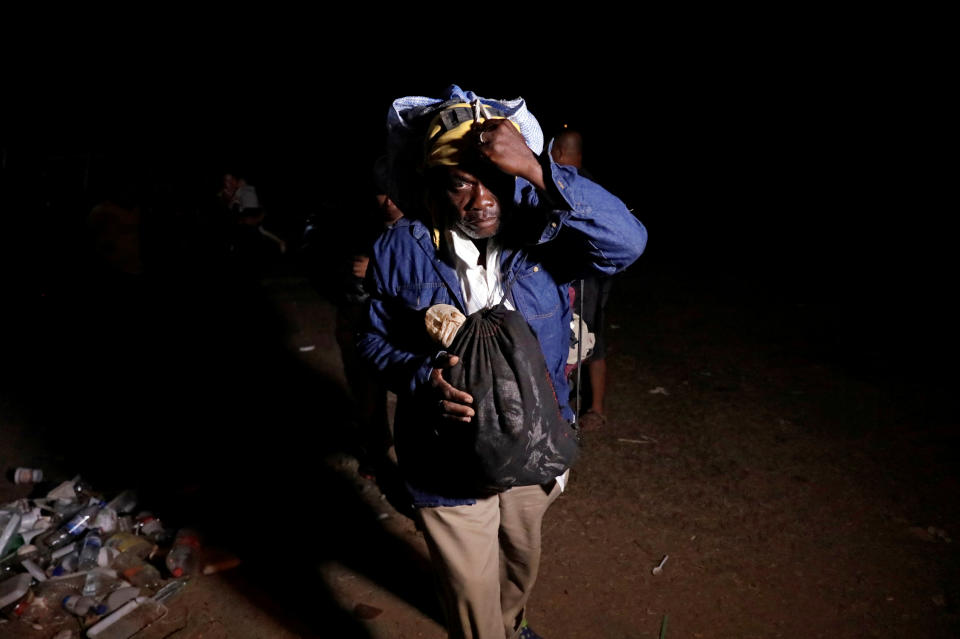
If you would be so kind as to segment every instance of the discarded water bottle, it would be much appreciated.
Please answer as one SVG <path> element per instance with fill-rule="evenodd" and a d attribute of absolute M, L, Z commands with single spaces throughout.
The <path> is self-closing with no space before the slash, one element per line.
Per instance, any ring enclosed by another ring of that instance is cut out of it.
<path fill-rule="evenodd" d="M 97 561 L 102 543 L 100 536 L 95 531 L 91 531 L 84 539 L 82 547 L 79 554 L 78 569 L 82 571 L 90 570 L 98 565 Z"/>
<path fill-rule="evenodd" d="M 62 604 L 63 608 L 72 614 L 79 616 L 84 616 L 91 612 L 97 615 L 103 615 L 107 608 L 104 604 L 98 604 L 94 597 L 88 596 L 69 595 L 63 599 Z"/>
<path fill-rule="evenodd" d="M 177 534 L 174 540 L 173 545 L 166 557 L 166 565 L 172 575 L 178 578 L 184 575 L 191 575 L 197 573 L 199 569 L 199 556 L 200 545 L 198 533 L 191 529 L 181 529 Z"/>
<path fill-rule="evenodd" d="M 78 562 L 78 569 L 81 571 L 91 571 L 98 566 L 98 559 L 102 543 L 99 535 L 95 532 L 91 531 L 86 537 L 80 552 Z M 96 594 L 100 587 L 98 574 L 94 572 L 88 572 L 83 591 L 83 595 L 90 596 Z"/>
<path fill-rule="evenodd" d="M 62 557 L 59 563 L 53 566 L 52 570 L 48 567 L 48 575 L 51 577 L 58 577 L 63 575 L 72 573 L 77 571 L 79 566 L 79 553 L 74 551 Z"/>
<path fill-rule="evenodd" d="M 96 502 L 85 507 L 76 514 L 65 524 L 42 538 L 42 543 L 51 550 L 56 549 L 76 539 L 86 531 L 93 519 L 102 507 L 104 502 Z"/>

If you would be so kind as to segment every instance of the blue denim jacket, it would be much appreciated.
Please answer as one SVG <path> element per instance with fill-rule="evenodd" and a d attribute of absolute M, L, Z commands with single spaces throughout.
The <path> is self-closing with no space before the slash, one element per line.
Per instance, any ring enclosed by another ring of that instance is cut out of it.
<path fill-rule="evenodd" d="M 566 401 L 570 391 L 564 372 L 569 347 L 571 314 L 568 298 L 568 282 L 588 274 L 612 275 L 633 263 L 645 249 L 647 231 L 618 198 L 584 177 L 575 168 L 551 163 L 544 170 L 548 192 L 540 192 L 523 178 L 516 178 L 513 208 L 505 207 L 502 233 L 501 277 L 504 284 L 513 280 L 510 296 L 514 306 L 526 319 L 540 343 L 563 414 L 571 421 L 574 416 Z M 358 341 L 359 354 L 385 375 L 389 387 L 398 395 L 395 431 L 398 459 L 409 479 L 416 485 L 416 467 L 430 462 L 419 457 L 417 423 L 424 424 L 422 411 L 436 408 L 436 398 L 421 402 L 438 350 L 425 334 L 424 311 L 434 304 L 450 304 L 465 312 L 461 288 L 455 269 L 434 246 L 430 229 L 418 220 L 402 218 L 375 242 L 367 282 L 372 294 L 369 309 L 369 325 Z"/>

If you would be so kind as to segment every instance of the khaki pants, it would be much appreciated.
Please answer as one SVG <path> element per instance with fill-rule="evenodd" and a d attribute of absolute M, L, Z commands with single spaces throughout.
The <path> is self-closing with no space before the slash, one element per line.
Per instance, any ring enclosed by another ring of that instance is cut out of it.
<path fill-rule="evenodd" d="M 516 487 L 489 498 L 478 499 L 476 505 L 424 508 L 419 510 L 446 613 L 450 639 L 513 639 L 518 635 L 527 600 L 538 573 L 541 548 L 541 520 L 548 507 L 561 492 L 559 485 L 553 482 L 549 485 Z"/>

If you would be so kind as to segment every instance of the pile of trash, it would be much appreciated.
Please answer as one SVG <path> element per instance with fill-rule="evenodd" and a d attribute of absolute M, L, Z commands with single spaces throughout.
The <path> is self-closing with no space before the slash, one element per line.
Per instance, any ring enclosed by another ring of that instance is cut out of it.
<path fill-rule="evenodd" d="M 51 639 L 86 637 L 90 639 L 126 639 L 166 615 L 164 602 L 183 591 L 191 578 L 203 572 L 210 573 L 236 565 L 237 561 L 201 566 L 199 534 L 192 529 L 168 530 L 152 513 L 138 510 L 136 492 L 127 490 L 107 501 L 78 476 L 53 488 L 42 498 L 24 498 L 0 506 L 0 635 L 5 635 L 3 624 L 27 623 L 37 630 L 51 629 Z M 14 476 L 17 483 L 41 481 L 42 472 L 18 468 Z"/>

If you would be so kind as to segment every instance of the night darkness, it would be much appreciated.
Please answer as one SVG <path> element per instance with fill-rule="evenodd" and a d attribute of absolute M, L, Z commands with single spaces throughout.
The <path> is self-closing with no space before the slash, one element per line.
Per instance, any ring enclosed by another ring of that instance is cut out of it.
<path fill-rule="evenodd" d="M 935 64 L 936 42 L 846 34 L 841 27 L 819 33 L 773 31 L 769 36 L 737 31 L 705 37 L 702 24 L 697 32 L 664 34 L 634 49 L 623 46 L 572 65 L 570 73 L 543 63 L 540 74 L 444 61 L 434 69 L 419 62 L 426 49 L 410 51 L 408 65 L 395 58 L 348 67 L 336 58 L 336 49 L 305 44 L 236 52 L 234 58 L 173 48 L 126 58 L 102 42 L 89 54 L 45 53 L 44 74 L 13 73 L 14 86 L 23 83 L 5 120 L 4 175 L 7 227 L 4 255 L 13 267 L 71 239 L 67 212 L 35 209 L 51 193 L 87 207 L 109 186 L 132 185 L 138 193 L 162 191 L 185 207 L 217 189 L 217 175 L 232 169 L 246 171 L 272 207 L 275 225 L 293 233 L 311 212 L 366 206 L 370 161 L 382 151 L 384 114 L 392 98 L 405 94 L 434 95 L 452 81 L 486 96 L 526 98 L 549 138 L 565 124 L 584 132 L 587 166 L 603 185 L 622 198 L 651 230 L 646 260 L 708 279 L 721 274 L 754 291 L 796 301 L 838 303 L 871 316 L 888 338 L 909 340 L 904 324 L 950 340 L 945 301 L 952 221 L 948 223 L 942 193 L 948 170 L 938 151 L 943 100 Z M 11 202 L 32 213 L 12 216 Z"/>
<path fill-rule="evenodd" d="M 244 485 L 249 472 L 286 474 L 286 487 L 327 481 L 330 512 L 347 513 L 339 530 L 314 511 L 331 550 L 317 559 L 341 561 L 395 593 L 406 587 L 400 578 L 354 547 L 394 549 L 400 541 L 368 526 L 369 513 L 341 475 L 312 466 L 325 452 L 350 451 L 349 435 L 316 428 L 346 411 L 342 389 L 282 352 L 289 326 L 256 280 L 307 277 L 325 299 L 336 301 L 317 273 L 342 267 L 357 220 L 370 212 L 371 165 L 383 149 L 386 111 L 394 97 L 438 94 L 451 82 L 490 98 L 524 97 L 549 139 L 566 125 L 584 134 L 584 165 L 599 183 L 621 198 L 650 231 L 647 251 L 621 278 L 619 321 L 673 314 L 714 338 L 708 317 L 787 318 L 774 330 L 805 356 L 835 366 L 856 383 L 909 395 L 916 422 L 892 420 L 886 435 L 912 440 L 915 423 L 938 427 L 938 463 L 943 482 L 920 505 L 956 494 L 956 415 L 951 404 L 960 352 L 954 294 L 955 199 L 945 195 L 957 164 L 949 159 L 946 88 L 940 74 L 941 41 L 905 27 L 900 32 L 849 22 L 831 29 L 784 29 L 781 17 L 767 33 L 700 24 L 695 33 L 673 25 L 667 34 L 649 25 L 613 49 L 601 38 L 580 45 L 594 54 L 564 57 L 546 49 L 504 54 L 511 64 L 494 65 L 496 45 L 475 56 L 456 49 L 434 64 L 435 42 L 394 50 L 370 33 L 349 43 L 318 45 L 302 24 L 278 45 L 254 40 L 244 47 L 178 42 L 172 35 L 136 47 L 125 38 L 36 45 L 31 62 L 9 71 L 0 114 L 0 254 L 5 277 L 0 366 L 0 415 L 13 425 L 2 470 L 29 463 L 18 451 L 54 468 L 83 468 L 107 490 L 123 489 L 131 476 L 156 503 L 186 521 L 198 520 L 253 559 L 239 591 L 278 618 L 308 616 L 315 592 L 295 595 L 285 604 L 252 592 L 267 582 L 304 580 L 294 566 L 275 567 L 255 531 L 231 529 L 231 516 L 258 500 L 302 512 L 302 490 L 277 497 L 276 484 Z M 206 216 L 225 172 L 242 172 L 256 186 L 273 229 L 291 248 L 284 258 L 233 268 L 215 248 L 218 233 Z M 137 282 L 104 274 L 92 259 L 85 221 L 92 207 L 106 197 L 141 206 L 143 273 Z M 331 251 L 319 260 L 301 251 L 305 223 L 321 219 Z M 637 354 L 668 369 L 681 359 L 651 341 Z M 953 552 L 946 603 L 954 629 L 958 604 L 950 599 L 960 571 Z M 320 612 L 351 625 L 331 597 L 321 595 Z M 759 359 L 775 360 L 787 350 L 761 340 Z M 407 601 L 434 617 L 427 597 Z M 108 444 L 92 442 L 91 428 L 103 433 Z M 292 450 L 291 441 L 309 441 L 310 450 Z M 846 402 L 847 388 L 828 392 Z M 844 407 L 851 415 L 874 408 Z M 189 455 L 174 441 L 186 437 Z M 955 505 L 943 517 L 956 523 Z"/>

